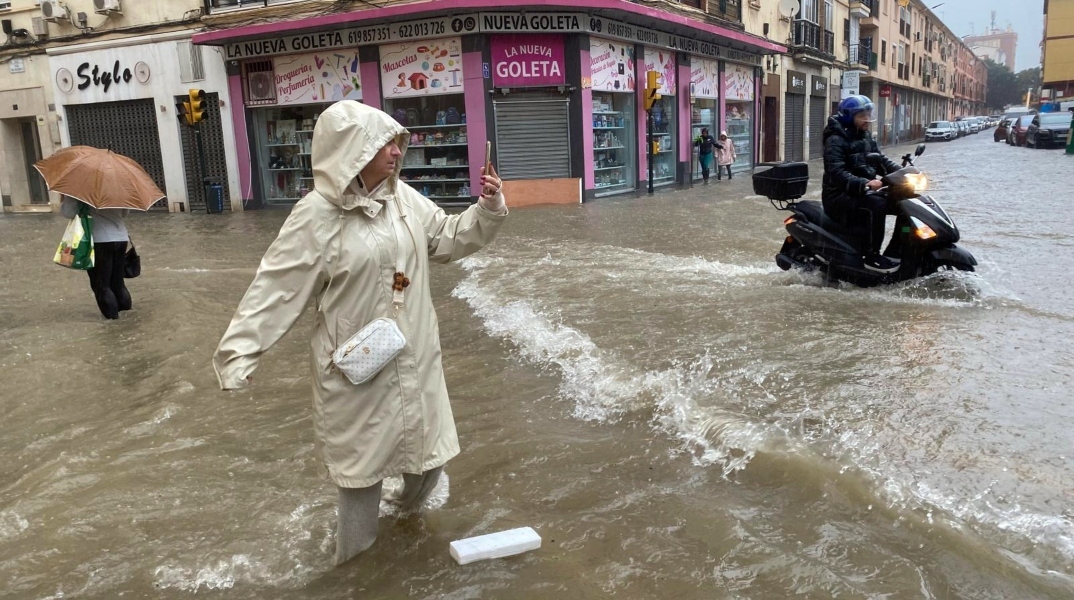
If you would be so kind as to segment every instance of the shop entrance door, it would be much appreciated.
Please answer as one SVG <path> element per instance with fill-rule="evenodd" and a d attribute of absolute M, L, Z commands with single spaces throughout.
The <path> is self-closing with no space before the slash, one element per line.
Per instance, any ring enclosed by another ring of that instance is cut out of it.
<path fill-rule="evenodd" d="M 25 165 L 27 170 L 27 178 L 30 200 L 30 204 L 48 204 L 47 188 L 42 178 L 37 170 L 32 165 L 42 158 L 36 122 L 32 119 L 20 120 Z"/>
<path fill-rule="evenodd" d="M 804 125 L 805 95 L 787 94 L 785 98 L 785 120 L 786 124 L 785 137 L 784 159 L 788 161 L 804 161 Z"/>
<path fill-rule="evenodd" d="M 823 155 L 823 133 L 826 123 L 827 100 L 823 97 L 810 97 L 809 106 L 809 125 L 810 131 L 809 154 L 810 160 L 821 158 Z"/>
<path fill-rule="evenodd" d="M 143 167 L 161 190 L 166 192 L 162 153 L 156 118 L 155 101 L 151 99 L 65 106 L 72 145 L 86 145 L 108 149 L 131 158 Z M 167 208 L 167 197 L 154 204 L 152 208 Z"/>
<path fill-rule="evenodd" d="M 570 178 L 570 140 L 569 99 L 544 95 L 520 94 L 515 98 L 513 93 L 511 98 L 493 101 L 496 130 L 495 154 L 498 172 L 504 180 L 553 179 Z"/>
<path fill-rule="evenodd" d="M 764 99 L 763 125 L 764 131 L 764 141 L 763 162 L 778 162 L 779 108 L 777 97 L 767 96 Z"/>

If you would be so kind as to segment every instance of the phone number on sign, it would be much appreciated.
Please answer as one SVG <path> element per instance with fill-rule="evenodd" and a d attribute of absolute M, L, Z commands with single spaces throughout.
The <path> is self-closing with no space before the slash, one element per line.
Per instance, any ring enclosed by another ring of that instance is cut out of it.
<path fill-rule="evenodd" d="M 445 34 L 446 28 L 444 22 L 440 21 L 435 21 L 431 22 L 422 22 L 410 24 L 402 24 L 398 26 L 397 34 L 400 39 L 441 35 Z"/>
<path fill-rule="evenodd" d="M 350 44 L 361 44 L 388 41 L 390 40 L 390 28 L 386 26 L 353 31 L 349 33 L 348 40 Z"/>

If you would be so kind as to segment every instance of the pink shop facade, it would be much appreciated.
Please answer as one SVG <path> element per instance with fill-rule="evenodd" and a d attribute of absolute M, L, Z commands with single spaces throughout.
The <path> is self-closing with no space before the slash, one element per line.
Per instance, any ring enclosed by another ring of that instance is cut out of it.
<path fill-rule="evenodd" d="M 648 188 L 646 120 L 642 99 L 646 71 L 655 70 L 663 74 L 662 98 L 654 108 L 653 186 L 687 186 L 701 179 L 693 140 L 704 127 L 714 135 L 726 130 L 737 149 L 734 170 L 750 170 L 757 160 L 759 86 L 764 55 L 784 53 L 784 46 L 734 30 L 616 0 L 597 0 L 562 6 L 464 0 L 450 3 L 428 2 L 196 34 L 196 44 L 220 46 L 226 62 L 231 98 L 231 117 L 235 124 L 240 183 L 245 207 L 291 204 L 312 188 L 311 141 L 318 114 L 336 100 L 353 99 L 386 111 L 406 126 L 412 134 L 401 176 L 424 194 L 445 207 L 474 202 L 485 140 L 492 141 L 494 160 L 504 180 L 533 202 L 579 202 Z"/>

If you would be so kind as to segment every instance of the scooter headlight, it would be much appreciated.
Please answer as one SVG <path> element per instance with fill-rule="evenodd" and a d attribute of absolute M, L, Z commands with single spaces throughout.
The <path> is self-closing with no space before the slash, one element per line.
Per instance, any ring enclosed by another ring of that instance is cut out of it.
<path fill-rule="evenodd" d="M 912 186 L 915 193 L 921 193 L 927 190 L 928 182 L 927 177 L 923 174 L 906 174 L 906 180 L 908 184 Z"/>
<path fill-rule="evenodd" d="M 923 223 L 915 217 L 911 217 L 911 220 L 914 226 L 914 232 L 917 237 L 922 240 L 928 240 L 936 237 L 937 235 L 935 231 L 929 226 Z"/>

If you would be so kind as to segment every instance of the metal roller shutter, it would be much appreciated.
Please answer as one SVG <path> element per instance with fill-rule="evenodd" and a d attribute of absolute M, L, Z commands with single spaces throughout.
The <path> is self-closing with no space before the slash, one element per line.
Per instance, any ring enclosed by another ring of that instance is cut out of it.
<path fill-rule="evenodd" d="M 82 105 L 67 105 L 65 111 L 72 145 L 85 145 L 108 149 L 132 158 L 144 168 L 161 190 L 167 193 L 154 99 L 147 99 Z M 167 208 L 167 198 L 154 203 L 153 208 Z"/>
<path fill-rule="evenodd" d="M 784 160 L 791 161 L 804 161 L 803 151 L 804 141 L 804 125 L 805 95 L 787 94 L 785 98 L 785 137 Z"/>
<path fill-rule="evenodd" d="M 810 159 L 817 159 L 823 157 L 823 133 L 826 123 L 826 111 L 827 100 L 823 97 L 810 97 L 809 108 L 809 125 L 810 131 L 809 154 Z"/>
<path fill-rule="evenodd" d="M 506 180 L 557 178 L 570 178 L 570 148 L 569 103 L 568 99 L 551 99 L 543 96 L 536 98 L 521 97 L 516 99 L 494 101 L 496 129 L 496 155 L 498 172 Z"/>

